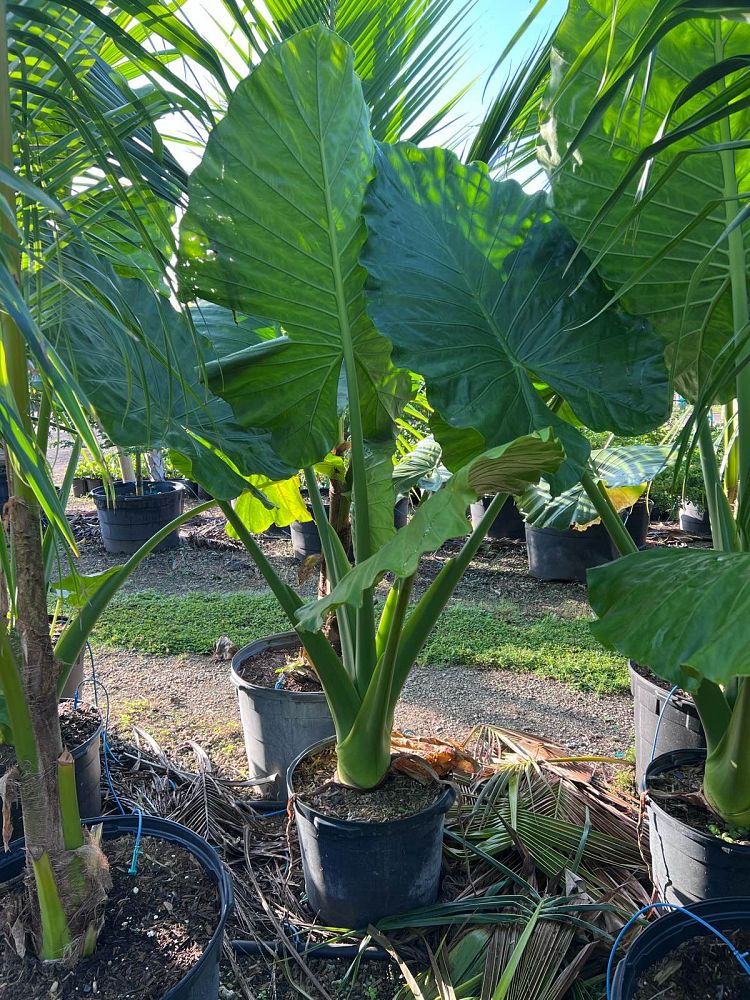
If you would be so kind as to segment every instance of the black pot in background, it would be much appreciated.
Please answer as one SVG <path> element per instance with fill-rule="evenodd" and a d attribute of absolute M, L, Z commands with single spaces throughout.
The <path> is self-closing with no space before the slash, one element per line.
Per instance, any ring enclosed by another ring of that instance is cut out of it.
<path fill-rule="evenodd" d="M 290 632 L 275 635 L 252 642 L 238 651 L 232 659 L 231 680 L 237 692 L 250 777 L 264 777 L 275 775 L 274 782 L 259 786 L 262 793 L 268 797 L 282 800 L 286 799 L 286 774 L 290 765 L 305 749 L 334 734 L 335 730 L 329 707 L 323 692 L 299 692 L 265 687 L 247 682 L 241 676 L 242 667 L 249 659 L 267 650 L 287 650 L 292 654 L 300 648 L 300 642 L 296 633 Z"/>
<path fill-rule="evenodd" d="M 653 881 L 660 899 L 666 902 L 689 906 L 699 900 L 716 898 L 739 893 L 750 897 L 750 846 L 731 844 L 715 836 L 696 830 L 667 813 L 656 800 L 649 796 L 647 802 Z M 706 760 L 706 750 L 678 750 L 658 756 L 646 770 L 646 789 L 654 777 L 681 766 L 695 765 Z"/>
<path fill-rule="evenodd" d="M 629 947 L 626 955 L 618 964 L 612 981 L 611 1000 L 631 1000 L 635 997 L 641 975 L 649 968 L 664 959 L 680 945 L 693 938 L 712 933 L 679 909 L 665 914 L 647 925 Z M 750 928 L 750 897 L 735 897 L 707 900 L 693 904 L 690 910 L 722 933 Z M 737 961 L 727 949 L 726 960 L 732 962 Z"/>
<path fill-rule="evenodd" d="M 104 487 L 93 490 L 92 497 L 96 506 L 105 550 L 111 553 L 133 554 L 145 542 L 182 512 L 185 492 L 181 485 L 170 482 L 144 482 L 144 495 L 137 497 L 135 483 L 113 483 L 114 497 L 114 506 L 110 506 L 111 499 Z M 159 553 L 179 546 L 179 531 L 175 530 L 153 550 Z"/>
<path fill-rule="evenodd" d="M 158 838 L 186 850 L 195 857 L 216 885 L 220 903 L 220 910 L 218 924 L 206 948 L 188 973 L 173 987 L 165 993 L 154 996 L 154 1000 L 217 1000 L 219 993 L 219 969 L 226 923 L 234 908 L 234 897 L 231 877 L 214 849 L 202 838 L 184 826 L 158 817 L 142 815 L 142 836 Z M 87 819 L 87 825 L 102 825 L 105 842 L 125 836 L 136 835 L 140 818 L 135 814 L 126 816 L 113 815 Z M 22 841 L 16 841 L 11 846 L 10 852 L 0 859 L 0 883 L 5 883 L 22 874 L 25 867 L 25 854 Z M 185 891 L 189 894 L 190 888 L 186 885 Z"/>
<path fill-rule="evenodd" d="M 73 757 L 77 797 L 81 817 L 97 815 L 101 812 L 101 761 L 100 752 L 101 736 L 104 724 L 101 719 L 98 729 L 86 742 L 71 751 Z M 23 836 L 23 818 L 20 803 L 16 803 L 11 809 L 11 820 L 13 827 L 13 839 Z"/>
<path fill-rule="evenodd" d="M 102 477 L 96 477 L 86 476 L 85 479 L 87 493 L 91 493 L 95 489 L 103 488 L 104 482 Z"/>
<path fill-rule="evenodd" d="M 73 477 L 72 486 L 72 492 L 74 497 L 81 498 L 85 496 L 87 492 L 87 482 L 86 477 L 80 476 Z"/>
<path fill-rule="evenodd" d="M 630 684 L 634 702 L 636 769 L 636 786 L 639 790 L 647 768 L 653 757 L 675 750 L 705 748 L 705 736 L 698 712 L 692 699 L 676 691 L 664 709 L 669 692 L 649 678 L 643 676 L 630 662 L 629 666 Z M 658 725 L 658 738 L 654 753 L 654 741 Z"/>
<path fill-rule="evenodd" d="M 487 532 L 487 537 L 497 539 L 507 538 L 515 540 L 522 540 L 525 536 L 525 522 L 517 507 L 513 496 L 508 498 Z M 481 521 L 486 510 L 493 498 L 485 496 L 482 500 L 470 505 L 470 513 L 472 528 L 476 529 Z"/>
<path fill-rule="evenodd" d="M 444 816 L 455 800 L 455 789 L 447 785 L 437 801 L 421 812 L 411 816 L 380 823 L 342 820 L 324 815 L 295 797 L 294 808 L 304 875 L 305 887 L 310 907 L 323 924 L 345 928 L 362 929 L 386 916 L 433 904 L 438 899 L 442 861 Z M 302 753 L 291 765 L 287 774 L 287 791 L 292 796 L 294 771 L 303 758 L 322 749 L 333 741 L 325 740 Z"/>
<path fill-rule="evenodd" d="M 321 541 L 317 526 L 314 520 L 303 522 L 295 521 L 290 524 L 290 533 L 294 557 L 301 562 L 311 556 L 320 554 L 322 550 Z"/>
<path fill-rule="evenodd" d="M 290 532 L 294 557 L 300 561 L 303 561 L 310 556 L 320 554 L 322 550 L 321 540 L 315 520 L 304 522 L 294 521 L 290 526 Z M 408 520 L 409 497 L 402 497 L 394 504 L 394 528 L 399 529 L 405 526 Z M 329 502 L 326 492 L 322 497 L 327 512 Z"/>
<path fill-rule="evenodd" d="M 406 526 L 408 521 L 409 505 L 409 496 L 402 496 L 396 502 L 394 508 L 394 527 L 398 530 Z"/>
<path fill-rule="evenodd" d="M 711 526 L 708 511 L 703 511 L 690 502 L 685 502 L 680 505 L 679 518 L 680 529 L 693 534 L 705 537 L 711 537 Z"/>
<path fill-rule="evenodd" d="M 538 528 L 526 523 L 525 530 L 530 574 L 538 579 L 549 580 L 586 582 L 586 570 L 616 559 L 618 554 L 604 525 L 600 523 L 581 531 Z M 649 509 L 644 500 L 640 500 L 631 509 L 621 514 L 627 530 L 639 548 L 645 545 L 649 526 Z"/>

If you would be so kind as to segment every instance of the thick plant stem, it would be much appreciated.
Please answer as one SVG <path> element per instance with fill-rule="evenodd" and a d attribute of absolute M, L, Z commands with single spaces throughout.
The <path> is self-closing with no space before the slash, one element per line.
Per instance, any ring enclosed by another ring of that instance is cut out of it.
<path fill-rule="evenodd" d="M 59 794 L 65 844 L 66 850 L 76 850 L 83 846 L 84 841 L 80 815 L 78 808 L 74 760 L 72 755 L 69 751 L 65 750 L 58 760 L 58 778 Z"/>
<path fill-rule="evenodd" d="M 619 514 L 613 505 L 605 489 L 601 488 L 594 480 L 589 471 L 585 470 L 582 475 L 581 482 L 587 495 L 598 513 L 611 539 L 621 556 L 631 554 L 638 551 L 637 545 L 626 528 Z"/>
<path fill-rule="evenodd" d="M 699 448 L 714 549 L 725 551 L 737 550 L 739 546 L 736 526 L 729 503 L 724 491 L 710 429 L 706 419 L 703 419 L 699 430 Z"/>
<path fill-rule="evenodd" d="M 706 761 L 703 790 L 706 800 L 714 811 L 729 825 L 742 828 L 750 826 L 750 756 L 747 751 L 748 732 L 750 732 L 750 683 L 746 677 L 740 680 L 737 698 L 729 724 L 718 746 L 709 752 Z"/>
<path fill-rule="evenodd" d="M 709 755 L 717 747 L 723 738 L 731 721 L 731 711 L 729 703 L 722 689 L 714 682 L 704 679 L 697 690 L 693 694 L 693 698 L 704 729 Z"/>
<path fill-rule="evenodd" d="M 45 852 L 38 854 L 29 850 L 36 885 L 41 927 L 41 938 L 40 959 L 48 961 L 60 959 L 65 955 L 71 944 L 70 932 L 49 855 Z"/>
<path fill-rule="evenodd" d="M 319 575 L 318 592 L 319 598 L 325 597 L 349 568 L 346 552 L 346 537 L 340 536 L 343 525 L 342 516 L 348 524 L 348 507 L 345 513 L 340 502 L 342 498 L 339 489 L 334 490 L 334 479 L 331 480 L 330 511 L 330 522 L 327 518 L 313 469 L 308 467 L 304 471 L 315 522 L 318 528 L 323 554 L 322 566 Z M 336 652 L 341 656 L 349 674 L 354 677 L 356 672 L 355 659 L 354 616 L 350 609 L 344 606 L 331 616 L 323 630 L 323 634 Z M 334 512 L 334 499 L 336 499 L 336 507 Z"/>
<path fill-rule="evenodd" d="M 738 516 L 742 546 L 746 549 L 749 541 L 741 525 L 747 521 L 741 509 L 750 503 L 750 363 L 745 363 L 738 372 L 736 383 L 736 400 L 738 443 Z M 734 336 L 739 348 L 741 338 L 746 335 L 750 322 L 743 228 L 737 225 L 727 236 L 727 243 L 732 299 Z M 726 223 L 730 225 L 742 208 L 739 192 L 735 151 L 730 148 L 719 151 L 722 167 Z M 719 124 L 722 143 L 730 143 L 732 139 L 732 124 L 730 118 L 722 118 Z M 714 26 L 717 61 L 724 58 L 724 50 L 721 21 Z M 737 360 L 741 363 L 748 361 L 748 346 Z"/>
<path fill-rule="evenodd" d="M 50 860 L 61 857 L 65 848 L 58 794 L 57 761 L 63 751 L 57 705 L 57 665 L 54 659 L 49 631 L 39 508 L 33 490 L 21 479 L 15 466 L 12 471 L 13 495 L 7 506 L 16 568 L 18 629 L 20 636 L 23 661 L 23 689 L 36 752 L 34 761 L 26 760 L 22 767 L 21 793 L 27 853 L 32 862 L 37 892 L 32 912 L 39 913 L 43 958 L 62 958 L 69 937 L 68 922 Z M 29 393 L 26 344 L 15 322 L 6 313 L 2 318 L 2 377 L 19 413 L 28 437 L 33 438 Z M 0 1 L 0 162 L 11 174 L 14 169 L 13 143 L 8 66 L 6 3 Z M 2 226 L 11 246 L 16 246 L 18 237 L 11 220 L 2 214 Z M 15 192 L 5 187 L 2 192 L 12 212 L 16 203 Z M 17 258 L 11 262 L 19 279 L 19 263 Z"/>
<path fill-rule="evenodd" d="M 333 717 L 337 733 L 341 736 L 345 735 L 354 723 L 361 701 L 340 659 L 322 633 L 301 631 L 295 614 L 303 603 L 299 595 L 280 579 L 251 534 L 228 502 L 220 501 L 219 506 L 254 560 L 311 659 L 324 689 Z"/>
<path fill-rule="evenodd" d="M 337 744 L 337 776 L 339 781 L 352 787 L 366 789 L 376 787 L 386 775 L 390 764 L 390 751 L 395 701 L 393 697 L 396 659 L 414 580 L 412 575 L 393 584 L 397 594 L 390 618 L 384 651 L 378 662 L 355 723 L 345 739 Z"/>

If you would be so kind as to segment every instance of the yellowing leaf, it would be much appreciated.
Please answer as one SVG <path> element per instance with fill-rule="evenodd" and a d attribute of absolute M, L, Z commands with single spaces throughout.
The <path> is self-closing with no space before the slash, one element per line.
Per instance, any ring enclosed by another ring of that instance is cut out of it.
<path fill-rule="evenodd" d="M 253 493 L 249 491 L 242 493 L 233 504 L 235 510 L 247 529 L 254 534 L 260 534 L 273 525 L 284 527 L 295 521 L 311 521 L 312 517 L 300 492 L 298 476 L 274 483 L 264 476 L 249 476 L 248 482 L 262 492 L 273 507 L 269 508 Z M 229 536 L 234 538 L 238 537 L 231 525 L 227 524 L 226 531 Z"/>

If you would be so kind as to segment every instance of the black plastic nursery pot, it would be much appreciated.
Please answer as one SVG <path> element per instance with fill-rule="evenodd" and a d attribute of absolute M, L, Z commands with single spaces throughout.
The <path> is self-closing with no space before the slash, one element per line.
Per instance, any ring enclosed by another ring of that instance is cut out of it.
<path fill-rule="evenodd" d="M 302 561 L 311 556 L 320 554 L 322 550 L 320 537 L 317 526 L 314 520 L 304 522 L 294 521 L 290 526 L 293 554 L 297 560 Z M 409 497 L 402 497 L 394 504 L 394 528 L 399 529 L 405 526 L 408 520 Z M 323 496 L 324 507 L 327 513 L 329 501 L 327 496 Z"/>
<path fill-rule="evenodd" d="M 649 796 L 647 802 L 653 881 L 659 896 L 665 902 L 689 906 L 697 901 L 722 897 L 740 893 L 750 897 L 750 846 L 729 843 L 716 836 L 695 829 L 672 816 L 654 799 Z M 683 766 L 696 765 L 706 760 L 706 750 L 675 750 L 661 755 L 646 768 L 646 790 L 654 777 Z"/>
<path fill-rule="evenodd" d="M 547 528 L 538 528 L 526 523 L 525 528 L 529 569 L 530 574 L 538 579 L 547 580 L 586 582 L 587 569 L 613 561 L 619 555 L 604 525 L 600 523 L 582 531 Z M 621 515 L 627 529 L 637 546 L 642 547 L 646 541 L 649 523 L 649 509 L 644 502 L 639 501 L 631 510 Z"/>
<path fill-rule="evenodd" d="M 630 946 L 625 956 L 617 965 L 612 983 L 611 1000 L 631 1000 L 635 997 L 640 978 L 647 969 L 665 958 L 680 945 L 689 940 L 707 935 L 710 931 L 680 910 L 674 910 L 649 923 L 641 932 Z M 750 928 L 750 898 L 733 896 L 725 898 L 708 900 L 696 903 L 690 907 L 691 911 L 723 933 Z M 727 962 L 736 961 L 727 948 Z"/>
<path fill-rule="evenodd" d="M 73 497 L 80 498 L 85 497 L 87 490 L 86 477 L 81 476 L 73 477 L 72 486 Z"/>
<path fill-rule="evenodd" d="M 234 906 L 234 897 L 231 877 L 216 852 L 205 840 L 189 829 L 166 819 L 144 815 L 142 819 L 142 835 L 158 838 L 186 850 L 195 857 L 216 885 L 220 903 L 219 920 L 209 943 L 190 971 L 173 987 L 159 996 L 154 995 L 153 1000 L 217 1000 L 219 993 L 219 964 L 221 959 L 225 926 Z M 119 815 L 86 819 L 87 825 L 103 825 L 104 842 L 137 834 L 139 820 L 137 815 L 119 816 Z M 25 856 L 22 841 L 15 841 L 11 846 L 10 852 L 0 859 L 0 883 L 5 883 L 23 873 L 25 866 Z"/>
<path fill-rule="evenodd" d="M 295 521 L 290 524 L 290 533 L 294 558 L 302 562 L 310 556 L 321 554 L 322 549 L 321 541 L 317 526 L 314 520 L 303 522 Z"/>
<path fill-rule="evenodd" d="M 102 718 L 96 730 L 82 745 L 70 751 L 73 757 L 76 788 L 79 811 L 82 817 L 98 815 L 101 811 L 102 802 L 101 791 L 101 758 L 100 754 L 101 736 L 104 725 Z M 23 817 L 20 804 L 16 802 L 11 811 L 11 818 L 14 839 L 23 835 Z"/>
<path fill-rule="evenodd" d="M 185 490 L 180 484 L 164 481 L 143 484 L 144 495 L 138 497 L 134 483 L 117 483 L 113 484 L 114 496 L 108 494 L 104 487 L 93 490 L 92 497 L 96 506 L 104 547 L 110 553 L 134 554 L 145 542 L 182 512 Z M 179 531 L 175 530 L 153 550 L 159 552 L 176 548 L 179 544 Z"/>
<path fill-rule="evenodd" d="M 439 896 L 445 815 L 455 800 L 456 792 L 447 784 L 438 799 L 426 809 L 414 815 L 390 821 L 373 823 L 328 817 L 294 796 L 294 809 L 300 847 L 306 893 L 310 907 L 323 924 L 342 928 L 363 929 L 383 918 L 433 904 Z M 287 792 L 293 796 L 294 770 L 306 756 L 320 751 L 334 741 L 325 740 L 303 752 L 291 765 L 287 774 Z"/>
<path fill-rule="evenodd" d="M 667 702 L 669 691 L 641 673 L 631 661 L 629 665 L 630 683 L 634 703 L 636 769 L 636 787 L 640 788 L 648 766 L 653 757 L 675 750 L 705 748 L 705 735 L 695 704 L 691 698 L 677 690 Z M 658 736 L 655 749 L 654 742 L 658 727 Z"/>
<path fill-rule="evenodd" d="M 91 493 L 96 489 L 103 487 L 104 482 L 102 477 L 97 477 L 85 476 L 86 492 Z"/>
<path fill-rule="evenodd" d="M 520 540 L 525 537 L 525 522 L 517 507 L 513 496 L 508 498 L 495 519 L 492 523 L 487 533 L 487 538 Z M 470 513 L 472 528 L 476 529 L 481 521 L 493 497 L 484 497 L 479 501 L 470 505 Z"/>
<path fill-rule="evenodd" d="M 295 652 L 301 646 L 297 633 L 287 632 L 256 640 L 239 650 L 232 659 L 231 680 L 237 691 L 250 777 L 273 777 L 273 781 L 259 786 L 264 795 L 280 799 L 286 799 L 286 775 L 290 765 L 305 749 L 333 735 L 335 730 L 329 707 L 323 691 L 301 692 L 266 687 L 244 681 L 241 670 L 248 660 L 268 650 Z"/>
<path fill-rule="evenodd" d="M 708 511 L 704 511 L 688 501 L 681 504 L 679 514 L 679 524 L 681 529 L 687 532 L 704 537 L 711 537 L 711 526 Z"/>

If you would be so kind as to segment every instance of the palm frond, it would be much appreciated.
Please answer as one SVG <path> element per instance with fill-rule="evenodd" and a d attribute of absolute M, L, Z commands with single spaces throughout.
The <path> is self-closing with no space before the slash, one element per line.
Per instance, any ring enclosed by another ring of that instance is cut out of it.
<path fill-rule="evenodd" d="M 251 43 L 256 52 L 268 47 L 270 30 L 277 39 L 285 39 L 311 25 L 322 22 L 334 29 L 352 46 L 355 54 L 355 70 L 362 81 L 365 98 L 371 110 L 372 131 L 376 139 L 388 142 L 404 139 L 419 143 L 449 123 L 466 88 L 462 86 L 445 96 L 467 56 L 467 33 L 475 0 L 405 0 L 268 0 L 262 5 L 251 1 L 240 8 L 234 1 L 224 3 L 238 23 L 250 21 Z M 270 13 L 273 22 L 269 25 L 263 9 Z"/>

